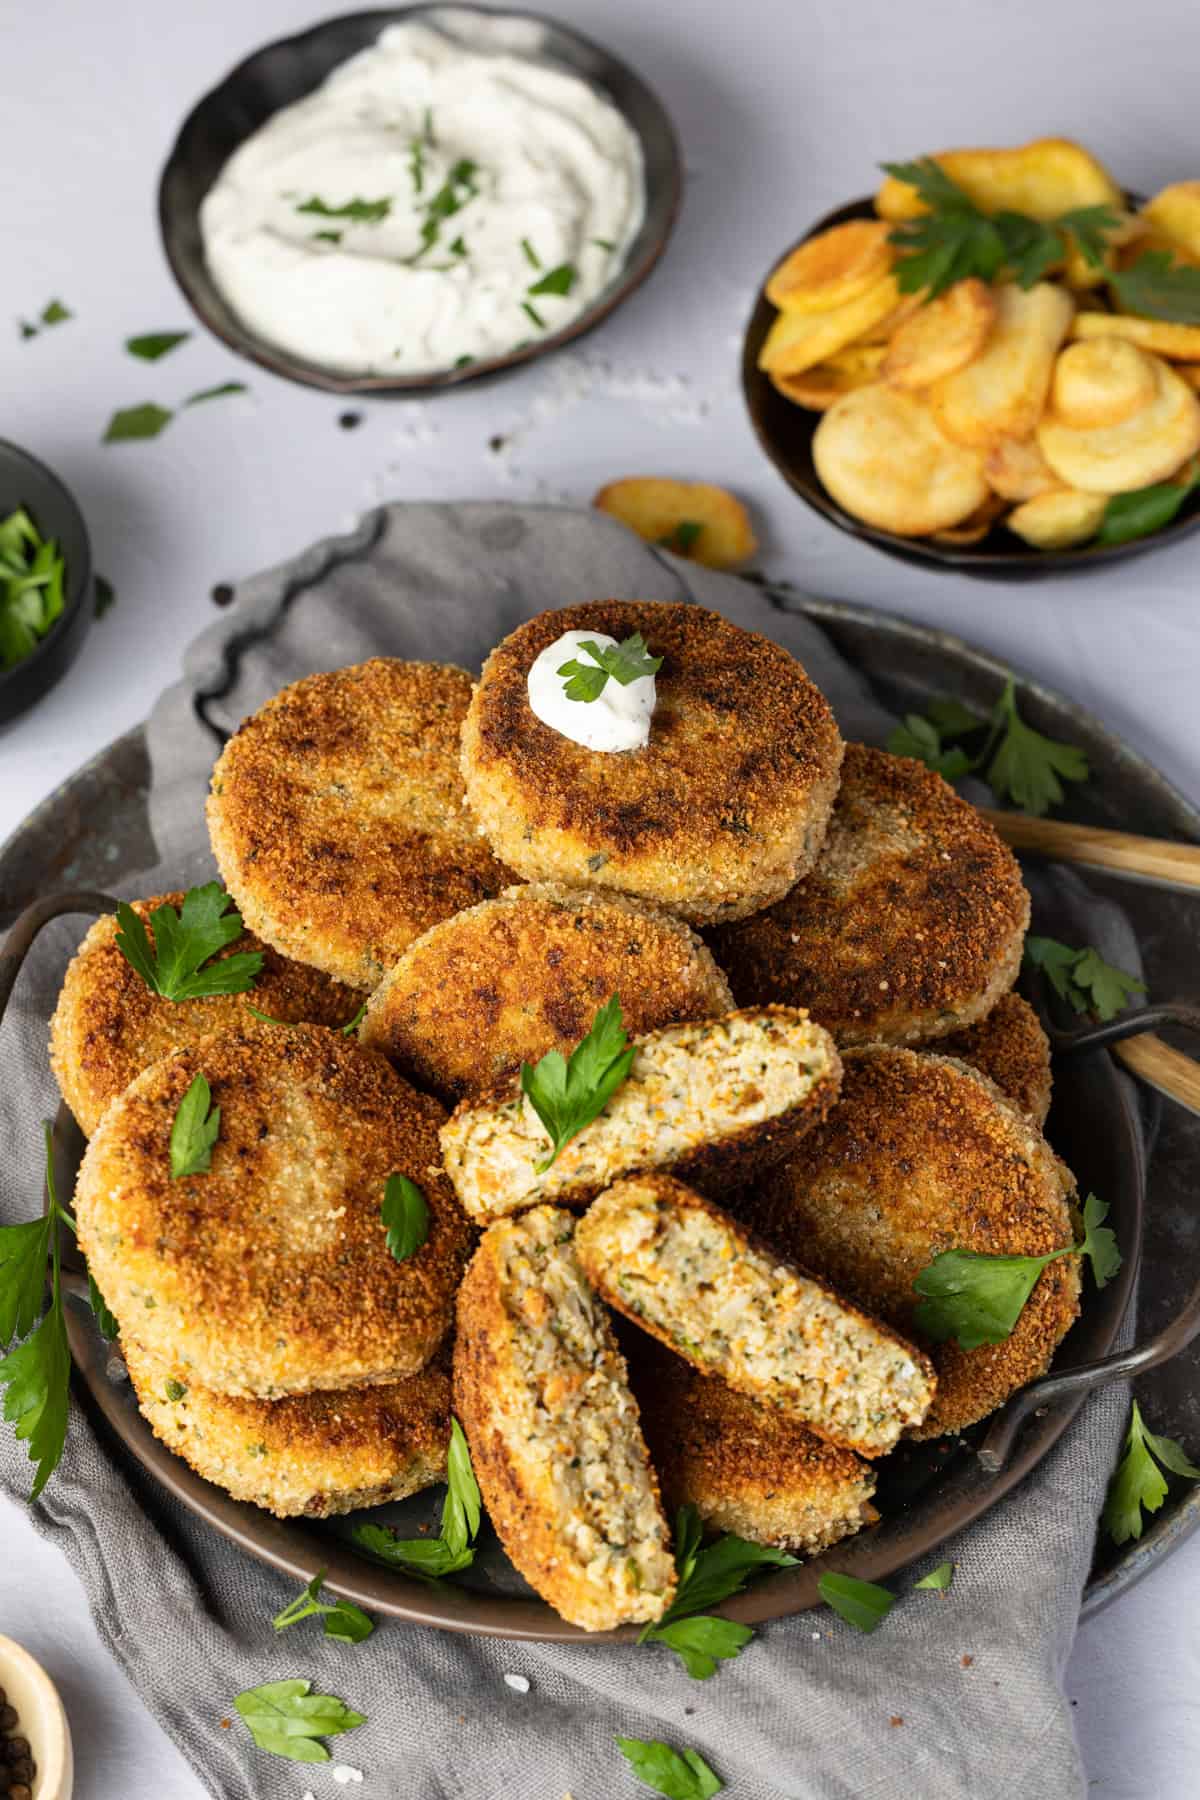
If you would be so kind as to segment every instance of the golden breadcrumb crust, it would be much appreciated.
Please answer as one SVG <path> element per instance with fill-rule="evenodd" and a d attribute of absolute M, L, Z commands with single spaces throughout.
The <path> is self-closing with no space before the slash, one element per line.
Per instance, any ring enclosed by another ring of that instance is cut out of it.
<path fill-rule="evenodd" d="M 550 879 L 627 891 L 696 922 L 744 916 L 780 897 L 811 866 L 823 839 L 837 785 L 842 745 L 830 708 L 801 665 L 783 648 L 693 604 L 601 600 L 541 614 L 516 629 L 487 659 L 463 731 L 463 771 L 469 801 L 497 855 L 527 879 Z M 587 750 L 540 721 L 528 706 L 527 673 L 538 655 L 567 630 L 596 630 L 621 640 L 638 630 L 652 653 L 663 657 L 648 746 L 615 755 Z"/>
<path fill-rule="evenodd" d="M 438 1102 L 411 1089 L 382 1057 L 318 1026 L 259 1026 L 202 1040 L 151 1066 L 110 1106 L 84 1156 L 75 1193 L 80 1245 L 126 1339 L 180 1363 L 203 1385 L 224 1393 L 264 1396 L 401 1379 L 424 1367 L 448 1332 L 455 1290 L 474 1235 L 441 1169 L 437 1131 L 445 1115 Z M 169 1143 L 178 1106 L 198 1073 L 205 1074 L 221 1123 L 208 1172 L 172 1180 Z M 387 1178 L 403 1172 L 421 1188 L 429 1209 L 428 1241 L 402 1263 L 389 1253 L 381 1212 Z"/>
<path fill-rule="evenodd" d="M 372 989 L 414 939 L 435 923 L 502 890 L 513 877 L 496 863 L 463 805 L 458 738 L 471 691 L 470 676 L 456 667 L 380 658 L 292 683 L 243 723 L 227 744 L 214 770 L 206 814 L 214 856 L 248 927 L 279 950 L 361 989 Z"/>
<path fill-rule="evenodd" d="M 733 1006 L 727 983 L 707 948 L 683 921 L 625 895 L 541 883 L 515 887 L 438 925 L 412 944 L 372 997 L 360 1031 L 360 1040 L 384 1052 L 401 1071 L 451 1104 L 466 1096 L 477 1096 L 553 1048 L 567 1056 L 590 1029 L 597 1009 L 618 994 L 625 1027 L 631 1035 L 728 1011 Z"/>
<path fill-rule="evenodd" d="M 917 761 L 852 743 L 846 747 L 841 786 L 823 849 L 814 870 L 777 904 L 746 921 L 716 929 L 709 940 L 741 1006 L 775 1000 L 806 1006 L 841 1044 L 924 1041 L 956 1031 L 985 1015 L 1017 977 L 1030 906 L 1018 864 L 991 826 L 938 775 Z"/>
<path fill-rule="evenodd" d="M 1075 1183 L 1040 1134 L 987 1077 L 950 1057 L 880 1046 L 846 1054 L 841 1101 L 746 1203 L 746 1215 L 783 1254 L 799 1256 L 895 1327 L 916 1336 L 914 1279 L 937 1254 L 954 1247 L 987 1254 L 1039 1255 L 1075 1241 L 1070 1207 Z M 1046 1266 L 1007 1341 L 965 1352 L 952 1342 L 927 1345 L 939 1377 L 933 1408 L 914 1436 L 929 1437 L 963 1429 L 994 1410 L 1014 1391 L 1044 1372 L 1079 1310 L 1079 1259 L 1066 1256 Z"/>
<path fill-rule="evenodd" d="M 1043 1128 L 1051 1103 L 1052 1081 L 1049 1042 L 1034 1008 L 1015 991 L 1002 996 L 985 1018 L 964 1031 L 936 1041 L 938 1053 L 963 1061 L 987 1075 L 1039 1129 Z"/>
<path fill-rule="evenodd" d="M 121 1346 L 139 1406 L 157 1436 L 200 1475 L 234 1496 L 279 1516 L 325 1517 L 400 1499 L 444 1479 L 450 1427 L 451 1391 L 448 1355 L 442 1351 L 430 1365 L 405 1380 L 349 1390 L 306 1393 L 273 1400 L 221 1395 L 190 1379 L 178 1361 L 156 1357 L 128 1340 Z"/>
<path fill-rule="evenodd" d="M 66 1102 L 86 1136 L 93 1134 L 107 1106 L 141 1071 L 173 1049 L 250 1021 L 249 1005 L 287 1023 L 305 1021 L 337 1028 L 352 1019 L 360 1003 L 358 993 L 320 972 L 288 959 L 246 931 L 213 960 L 254 951 L 263 953 L 263 965 L 252 991 L 179 1002 L 164 1000 L 149 989 L 118 948 L 116 917 L 107 914 L 92 925 L 68 968 L 50 1028 L 50 1062 Z M 179 909 L 185 896 L 181 890 L 131 903 L 154 943 L 149 913 L 165 903 Z"/>

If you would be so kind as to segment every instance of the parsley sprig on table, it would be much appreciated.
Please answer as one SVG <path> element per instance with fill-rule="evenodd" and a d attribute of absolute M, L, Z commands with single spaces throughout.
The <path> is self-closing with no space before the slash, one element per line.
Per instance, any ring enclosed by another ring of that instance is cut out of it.
<path fill-rule="evenodd" d="M 1134 1399 L 1124 1455 L 1111 1479 L 1101 1521 L 1115 1544 L 1121 1545 L 1130 1539 L 1139 1539 L 1143 1529 L 1142 1511 L 1155 1512 L 1160 1508 L 1168 1492 L 1167 1482 L 1158 1465 L 1174 1474 L 1193 1481 L 1200 1480 L 1200 1468 L 1191 1463 L 1175 1440 L 1148 1432 L 1137 1403 Z"/>
<path fill-rule="evenodd" d="M 217 995 L 240 993 L 252 989 L 264 963 L 262 952 L 244 952 L 215 962 L 211 959 L 242 935 L 244 923 L 228 895 L 216 881 L 188 890 L 178 911 L 168 903 L 152 909 L 148 920 L 154 939 L 153 948 L 141 916 L 126 902 L 118 906 L 116 943 L 122 954 L 153 993 L 175 1002 Z"/>
<path fill-rule="evenodd" d="M 754 1635 L 750 1627 L 710 1614 L 706 1611 L 743 1589 L 751 1575 L 765 1568 L 793 1565 L 798 1559 L 783 1550 L 747 1541 L 731 1533 L 703 1547 L 701 1521 L 694 1506 L 684 1505 L 677 1514 L 675 1526 L 675 1555 L 678 1583 L 675 1599 L 660 1620 L 645 1627 L 637 1642 L 662 1642 L 675 1651 L 694 1680 L 708 1679 L 715 1673 L 718 1661 L 736 1657 Z"/>
<path fill-rule="evenodd" d="M 649 1741 L 617 1736 L 615 1741 L 639 1781 L 668 1800 L 709 1800 L 724 1789 L 724 1784 L 698 1752 L 688 1748 L 679 1753 L 661 1740 Z"/>
<path fill-rule="evenodd" d="M 19 507 L 0 522 L 0 670 L 12 668 L 32 653 L 63 613 L 65 602 L 65 560 L 55 539 L 43 539 L 26 507 Z"/>
<path fill-rule="evenodd" d="M 1030 935 L 1024 942 L 1024 959 L 1029 966 L 1044 972 L 1055 991 L 1078 1014 L 1093 1012 L 1101 1022 L 1108 1022 L 1119 1014 L 1135 996 L 1147 992 L 1144 983 L 1127 972 L 1105 961 L 1092 946 L 1074 948 L 1051 938 Z"/>
<path fill-rule="evenodd" d="M 295 1762 L 329 1762 L 330 1750 L 318 1739 L 338 1735 L 366 1722 L 366 1717 L 332 1696 L 312 1693 L 310 1680 L 290 1679 L 262 1684 L 235 1696 L 234 1706 L 252 1734 L 256 1746 L 273 1754 Z"/>
<path fill-rule="evenodd" d="M 481 1525 L 482 1503 L 465 1436 L 457 1420 L 452 1418 L 447 1461 L 447 1492 L 443 1505 L 440 1533 L 437 1538 L 399 1539 L 383 1527 L 371 1523 L 354 1526 L 352 1534 L 355 1543 L 374 1558 L 424 1579 L 437 1579 L 469 1567 L 475 1558 L 474 1541 Z"/>
<path fill-rule="evenodd" d="M 1091 1193 L 1083 1207 L 1084 1240 L 1040 1256 L 996 1255 L 953 1249 L 941 1253 L 914 1279 L 914 1290 L 924 1298 L 914 1313 L 914 1323 L 925 1336 L 938 1342 L 953 1338 L 964 1351 L 1002 1342 L 1009 1336 L 1042 1271 L 1053 1261 L 1074 1253 L 1089 1259 L 1097 1288 L 1104 1288 L 1123 1262 L 1112 1230 L 1103 1224 L 1109 1208 Z"/>
<path fill-rule="evenodd" d="M 339 1642 L 359 1644 L 372 1634 L 374 1626 L 369 1616 L 353 1602 L 341 1597 L 327 1602 L 320 1598 L 326 1570 L 320 1569 L 294 1600 L 273 1618 L 275 1632 L 280 1632 L 310 1616 L 322 1616 L 324 1635 Z"/>
<path fill-rule="evenodd" d="M 1027 724 L 1018 710 L 1014 678 L 1010 676 L 989 715 L 984 716 L 956 700 L 933 700 L 924 715 L 908 714 L 888 738 L 887 749 L 894 754 L 914 757 L 950 780 L 982 769 L 998 797 L 1011 799 L 1021 810 L 1039 817 L 1064 799 L 1063 781 L 1084 782 L 1089 778 L 1087 756 L 1076 747 L 1048 737 Z M 958 740 L 974 740 L 974 749 Z"/>
<path fill-rule="evenodd" d="M 566 1145 L 601 1113 L 628 1075 L 636 1052 L 624 1030 L 620 998 L 615 994 L 597 1012 L 589 1032 L 566 1059 L 557 1049 L 547 1052 L 536 1065 L 521 1063 L 520 1085 L 550 1137 L 552 1150 L 535 1167 L 539 1175 L 550 1167 Z"/>
<path fill-rule="evenodd" d="M 576 702 L 591 703 L 599 697 L 610 678 L 627 687 L 639 679 L 656 674 L 664 659 L 650 655 L 640 632 L 635 632 L 618 644 L 601 646 L 591 640 L 582 640 L 579 646 L 580 657 L 587 657 L 588 661 L 572 658 L 558 668 L 556 674 L 567 678 L 564 690 L 565 698 Z"/>
<path fill-rule="evenodd" d="M 9 1345 L 17 1336 L 25 1340 L 0 1360 L 0 1385 L 5 1391 L 4 1418 L 15 1427 L 18 1439 L 27 1442 L 30 1460 L 37 1465 L 30 1501 L 36 1501 L 61 1458 L 68 1426 L 69 1360 L 60 1276 L 60 1223 L 74 1232 L 74 1222 L 57 1200 L 51 1127 L 44 1125 L 48 1205 L 44 1217 L 0 1229 L 0 1345 Z M 50 1304 L 42 1314 L 48 1258 L 50 1267 Z"/>

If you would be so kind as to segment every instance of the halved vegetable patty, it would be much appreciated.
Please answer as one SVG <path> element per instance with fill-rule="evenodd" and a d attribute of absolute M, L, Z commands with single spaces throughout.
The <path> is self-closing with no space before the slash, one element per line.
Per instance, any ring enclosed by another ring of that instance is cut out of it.
<path fill-rule="evenodd" d="M 356 991 L 305 965 L 288 959 L 246 931 L 213 960 L 258 950 L 265 959 L 252 991 L 179 1002 L 167 1001 L 151 991 L 117 946 L 117 919 L 109 914 L 93 923 L 68 968 L 50 1028 L 50 1061 L 63 1095 L 85 1135 L 93 1134 L 107 1105 L 144 1069 L 170 1051 L 208 1035 L 251 1022 L 250 1005 L 284 1022 L 309 1022 L 334 1027 L 345 1024 L 359 1008 Z M 164 903 L 179 909 L 185 895 L 180 891 L 131 903 L 154 943 L 149 913 Z"/>
<path fill-rule="evenodd" d="M 843 1299 L 823 1282 L 753 1241 L 733 1218 L 680 1182 L 659 1174 L 620 1180 L 594 1201 L 575 1231 L 579 1262 L 603 1298 L 693 1365 L 760 1401 L 776 1406 L 829 1441 L 871 1457 L 891 1449 L 902 1432 L 920 1424 L 932 1401 L 935 1385 L 932 1365 L 920 1350 Z"/>
<path fill-rule="evenodd" d="M 779 646 L 695 605 L 605 600 L 540 614 L 514 631 L 488 658 L 464 723 L 462 764 L 469 802 L 498 856 L 528 880 L 549 880 L 628 891 L 695 922 L 742 917 L 778 899 L 812 864 L 823 840 L 838 781 L 842 744 L 830 707 L 797 660 Z M 568 629 L 606 633 L 620 641 L 640 631 L 651 654 L 662 657 L 648 746 L 620 753 L 590 751 L 541 722 L 530 709 L 526 681 L 533 661 Z"/>
<path fill-rule="evenodd" d="M 922 1041 L 951 1033 L 983 1017 L 1016 979 L 1031 905 L 1016 860 L 989 824 L 938 775 L 916 761 L 855 744 L 847 745 L 842 784 L 817 868 L 777 904 L 750 920 L 716 930 L 709 940 L 741 1006 L 777 1000 L 807 1007 L 841 1044 Z"/>
<path fill-rule="evenodd" d="M 238 728 L 214 768 L 207 813 L 212 848 L 223 877 L 249 928 L 284 953 L 362 989 L 372 989 L 413 940 L 435 923 L 502 890 L 512 877 L 497 864 L 464 808 L 458 738 L 472 689 L 469 674 L 456 667 L 379 658 L 330 673 L 313 674 L 285 688 Z"/>
<path fill-rule="evenodd" d="M 121 1345 L 140 1408 L 157 1436 L 206 1480 L 278 1516 L 325 1517 L 405 1497 L 444 1479 L 450 1427 L 450 1374 L 445 1355 L 403 1381 L 350 1390 L 299 1394 L 273 1400 L 221 1395 L 197 1383 L 176 1359 L 157 1357 L 128 1340 Z"/>
<path fill-rule="evenodd" d="M 553 1048 L 567 1055 L 590 1029 L 596 1011 L 615 993 L 620 997 L 626 1030 L 635 1035 L 677 1021 L 703 1018 L 728 1011 L 733 1003 L 725 978 L 696 934 L 683 921 L 624 895 L 541 883 L 516 887 L 433 928 L 411 946 L 372 997 L 359 1038 L 386 1054 L 407 1076 L 450 1102 L 482 1093 Z"/>
<path fill-rule="evenodd" d="M 459 1292 L 453 1398 L 492 1523 L 514 1565 L 563 1618 L 590 1631 L 660 1618 L 675 1593 L 676 1577 L 667 1527 L 625 1368 L 605 1313 L 584 1276 L 571 1242 L 575 1220 L 559 1209 L 543 1206 L 492 1226 L 481 1240 Z"/>
<path fill-rule="evenodd" d="M 630 1351 L 631 1378 L 641 1409 L 647 1439 L 668 1510 L 691 1503 L 711 1530 L 731 1532 L 751 1540 L 813 1555 L 855 1532 L 878 1516 L 869 1501 L 876 1485 L 873 1468 L 853 1453 L 828 1443 L 778 1408 L 732 1388 L 716 1376 L 704 1375 L 642 1336 L 646 1350 Z"/>
<path fill-rule="evenodd" d="M 127 1341 L 184 1366 L 194 1380 L 221 1393 L 263 1397 L 398 1380 L 422 1369 L 445 1337 L 472 1233 L 438 1164 L 439 1103 L 409 1087 L 383 1058 L 321 1028 L 262 1026 L 202 1040 L 149 1067 L 108 1109 L 81 1164 L 75 1198 L 80 1244 Z M 221 1121 L 208 1172 L 172 1179 L 169 1145 L 178 1106 L 198 1073 L 206 1076 Z M 387 1178 L 404 1173 L 422 1190 L 429 1213 L 428 1239 L 402 1263 L 389 1252 L 381 1212 Z"/>
<path fill-rule="evenodd" d="M 989 1077 L 1000 1089 L 1040 1130 L 1044 1125 L 1050 1106 L 1052 1086 L 1050 1046 L 1035 1009 L 1016 991 L 1004 995 L 984 1019 L 967 1029 L 936 1041 L 937 1053 L 963 1061 Z"/>
<path fill-rule="evenodd" d="M 767 1006 L 662 1029 L 639 1038 L 631 1072 L 600 1115 L 565 1146 L 548 1169 L 538 1172 L 551 1147 L 549 1134 L 516 1082 L 486 1101 L 461 1103 L 440 1133 L 444 1165 L 462 1205 L 472 1217 L 483 1222 L 547 1200 L 580 1206 L 619 1176 L 649 1169 L 671 1169 L 716 1190 L 741 1184 L 779 1159 L 831 1107 L 839 1089 L 840 1063 L 831 1038 L 800 1009 Z"/>
<path fill-rule="evenodd" d="M 782 1254 L 798 1256 L 899 1330 L 916 1334 L 914 1279 L 938 1253 L 955 1247 L 991 1255 L 1038 1255 L 1075 1242 L 1071 1210 L 1074 1180 L 1032 1124 L 984 1074 L 949 1057 L 879 1046 L 847 1054 L 842 1098 L 825 1121 L 759 1188 L 748 1215 Z M 933 1407 L 913 1435 L 925 1438 L 963 1429 L 997 1408 L 1010 1394 L 1044 1372 L 1079 1310 L 1079 1260 L 1068 1256 L 1046 1266 L 1007 1341 L 965 1352 L 952 1342 L 928 1346 L 939 1380 Z"/>

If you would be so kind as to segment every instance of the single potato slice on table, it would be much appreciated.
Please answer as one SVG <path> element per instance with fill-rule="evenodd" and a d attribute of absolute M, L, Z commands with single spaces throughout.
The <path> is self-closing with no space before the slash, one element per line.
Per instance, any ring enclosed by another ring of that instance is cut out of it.
<path fill-rule="evenodd" d="M 930 394 L 933 416 L 940 431 L 960 446 L 986 451 L 1000 438 L 1025 438 L 1033 432 L 1043 411 L 1054 370 L 1054 358 L 1069 328 L 1075 304 L 1064 288 L 1041 281 L 1027 291 L 1007 282 L 993 289 L 997 317 L 981 352 L 968 364 L 934 385 Z"/>
<path fill-rule="evenodd" d="M 1086 494 L 1105 496 L 1133 491 L 1169 479 L 1200 447 L 1200 398 L 1166 361 L 1124 343 L 1118 356 L 1115 340 L 1103 338 L 1070 345 L 1057 360 L 1050 407 L 1037 429 L 1038 442 L 1046 461 L 1065 484 Z M 1048 508 L 1052 495 L 1035 504 Z"/>
<path fill-rule="evenodd" d="M 794 375 L 826 361 L 834 353 L 854 343 L 895 309 L 901 296 L 893 276 L 887 273 L 854 299 L 821 312 L 782 311 L 770 328 L 759 353 L 758 366 L 769 375 Z"/>
<path fill-rule="evenodd" d="M 767 299 L 780 309 L 807 313 L 827 311 L 856 299 L 891 270 L 896 254 L 888 239 L 889 227 L 883 220 L 855 219 L 831 228 L 805 241 L 788 255 L 769 277 L 765 289 Z"/>
<path fill-rule="evenodd" d="M 1015 211 L 1043 221 L 1053 221 L 1072 209 L 1101 205 L 1119 209 L 1123 203 L 1122 191 L 1102 165 L 1078 143 L 1065 138 L 1041 138 L 1022 146 L 997 149 L 970 148 L 938 152 L 932 159 L 983 211 Z M 927 210 L 916 188 L 889 174 L 876 195 L 875 207 L 882 220 L 897 221 L 914 217 Z"/>
<path fill-rule="evenodd" d="M 881 370 L 884 379 L 893 387 L 917 391 L 967 365 L 982 351 L 998 312 L 990 287 L 976 276 L 957 282 L 900 325 L 892 337 Z"/>
<path fill-rule="evenodd" d="M 745 506 L 733 495 L 720 487 L 653 477 L 629 477 L 608 484 L 596 493 L 592 506 L 624 523 L 644 540 L 671 550 L 705 566 L 717 569 L 736 568 L 758 549 L 755 534 Z"/>
<path fill-rule="evenodd" d="M 1107 496 L 1068 488 L 1062 488 L 1022 503 L 1011 511 L 1006 520 L 1007 528 L 1033 547 L 1048 550 L 1058 550 L 1074 547 L 1090 541 L 1099 529 L 1107 507 Z"/>
<path fill-rule="evenodd" d="M 984 465 L 984 474 L 989 485 L 998 496 L 1015 503 L 1035 498 L 1063 485 L 1046 462 L 1035 437 L 1019 439 L 1005 437 L 997 440 L 988 450 Z"/>
<path fill-rule="evenodd" d="M 659 1619 L 675 1595 L 676 1575 L 666 1522 L 624 1364 L 605 1314 L 574 1251 L 572 1217 L 547 1205 L 491 1226 L 478 1246 L 459 1292 L 453 1397 L 489 1516 L 513 1564 L 560 1616 L 590 1632 Z"/>
<path fill-rule="evenodd" d="M 682 1183 L 664 1175 L 645 1175 L 619 1181 L 594 1201 L 575 1232 L 575 1247 L 583 1269 L 603 1299 L 698 1369 L 801 1422 L 826 1440 L 870 1458 L 887 1453 L 905 1430 L 919 1426 L 932 1403 L 936 1382 L 929 1359 L 908 1341 L 843 1300 L 831 1287 L 752 1239 L 732 1217 Z"/>
<path fill-rule="evenodd" d="M 960 524 L 989 498 L 981 454 L 951 441 L 939 430 L 926 399 L 876 383 L 841 397 L 822 417 L 813 436 L 812 451 L 817 474 L 832 498 L 848 513 L 874 527 L 908 537 L 925 535 Z"/>

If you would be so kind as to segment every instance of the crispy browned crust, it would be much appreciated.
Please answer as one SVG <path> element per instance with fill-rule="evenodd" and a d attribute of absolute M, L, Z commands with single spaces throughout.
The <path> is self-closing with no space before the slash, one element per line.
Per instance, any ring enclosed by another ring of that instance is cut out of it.
<path fill-rule="evenodd" d="M 669 1511 L 691 1503 L 707 1527 L 813 1555 L 857 1531 L 877 1517 L 869 1502 L 876 1484 L 873 1468 L 854 1453 L 830 1444 L 779 1410 L 732 1389 L 716 1377 L 704 1375 L 638 1333 L 630 1332 L 629 1356 L 632 1383 L 641 1408 L 644 1429 Z"/>
<path fill-rule="evenodd" d="M 109 1108 L 86 1152 L 75 1193 L 80 1244 L 125 1335 L 155 1354 L 180 1359 L 202 1384 L 221 1392 L 276 1397 L 284 1393 L 400 1379 L 416 1372 L 431 1358 L 449 1328 L 453 1296 L 474 1235 L 441 1169 L 437 1130 L 445 1115 L 436 1101 L 411 1089 L 382 1057 L 322 1028 L 258 1026 L 205 1039 L 151 1066 Z M 208 1173 L 172 1180 L 168 1144 L 177 1107 L 197 1074 L 204 1073 L 222 1118 Z M 391 1257 L 381 1216 L 386 1180 L 398 1171 L 419 1185 L 430 1209 L 426 1244 L 402 1263 Z"/>
<path fill-rule="evenodd" d="M 516 887 L 433 928 L 411 946 L 373 995 L 359 1036 L 386 1054 L 404 1073 L 451 1104 L 465 1096 L 477 1096 L 553 1048 L 567 1055 L 589 1031 L 596 1011 L 614 994 L 620 996 L 625 1028 L 632 1035 L 730 1010 L 729 987 L 707 948 L 684 922 L 629 896 L 543 883 Z"/>
<path fill-rule="evenodd" d="M 863 1305 L 916 1337 L 914 1277 L 940 1252 L 956 1247 L 987 1254 L 1042 1254 L 1075 1241 L 1069 1205 L 1074 1183 L 1040 1134 L 986 1076 L 951 1058 L 878 1045 L 845 1055 L 842 1098 L 823 1125 L 746 1202 L 747 1217 L 785 1254 L 802 1257 Z M 1016 1389 L 1043 1373 L 1079 1310 L 1080 1276 L 1077 1258 L 1062 1258 L 1045 1269 L 1008 1340 L 964 1353 L 955 1343 L 927 1345 L 939 1377 L 933 1407 L 915 1436 L 928 1437 L 963 1429 L 993 1411 Z"/>
<path fill-rule="evenodd" d="M 989 824 L 938 775 L 919 762 L 849 743 L 827 838 L 815 869 L 774 906 L 750 919 L 714 930 L 709 940 L 740 1005 L 776 999 L 806 1006 L 841 1044 L 923 1041 L 953 1032 L 985 1015 L 1017 977 L 1030 904 L 1016 860 Z"/>
<path fill-rule="evenodd" d="M 488 658 L 463 731 L 463 770 L 469 801 L 498 855 L 527 878 L 617 888 L 650 900 L 695 921 L 740 917 L 778 898 L 813 862 L 824 835 L 838 780 L 842 744 L 828 704 L 797 661 L 779 646 L 695 605 L 607 600 L 543 613 L 514 631 Z M 571 629 L 592 629 L 622 639 L 636 630 L 663 661 L 648 747 L 612 755 L 586 750 L 536 719 L 528 704 L 526 674 L 540 652 Z"/>
<path fill-rule="evenodd" d="M 612 1628 L 624 1621 L 610 1611 L 608 1594 L 598 1595 L 576 1563 L 564 1552 L 560 1522 L 548 1487 L 533 1483 L 511 1451 L 507 1398 L 522 1376 L 514 1366 L 511 1341 L 512 1324 L 503 1302 L 500 1248 L 504 1233 L 520 1223 L 520 1217 L 495 1223 L 482 1237 L 459 1289 L 453 1359 L 453 1399 L 455 1412 L 467 1437 L 473 1466 L 490 1520 L 510 1560 L 527 1581 L 561 1616 L 590 1630 Z M 626 1361 L 609 1333 L 610 1370 L 627 1382 Z M 641 1448 L 656 1497 L 659 1485 L 643 1441 Z"/>
<path fill-rule="evenodd" d="M 349 1390 L 316 1392 L 271 1400 L 221 1395 L 193 1381 L 179 1363 L 156 1357 L 128 1340 L 121 1347 L 141 1410 L 157 1436 L 205 1479 L 279 1516 L 323 1517 L 404 1497 L 444 1478 L 451 1412 L 450 1357 L 445 1349 L 424 1369 L 405 1380 Z M 174 1401 L 166 1383 L 176 1383 Z"/>
<path fill-rule="evenodd" d="M 456 667 L 379 658 L 331 673 L 314 674 L 289 686 L 243 723 L 227 744 L 214 770 L 206 814 L 214 856 L 249 928 L 286 954 L 318 967 L 359 989 L 372 989 L 414 939 L 438 921 L 500 891 L 513 877 L 496 862 L 463 805 L 458 739 L 471 691 L 470 676 Z"/>
<path fill-rule="evenodd" d="M 1039 1129 L 1043 1127 L 1050 1107 L 1052 1084 L 1050 1045 L 1036 1012 L 1016 991 L 1003 995 L 985 1019 L 964 1031 L 937 1041 L 938 1053 L 964 1061 L 988 1076 Z"/>
<path fill-rule="evenodd" d="M 756 1250 L 808 1280 L 835 1300 L 844 1313 L 894 1341 L 933 1379 L 934 1364 L 912 1337 L 893 1325 L 879 1307 L 869 1310 L 849 1282 L 837 1282 L 796 1248 L 782 1245 L 777 1232 L 769 1236 L 758 1228 L 751 1208 L 741 1219 L 670 1174 L 650 1173 L 615 1181 L 606 1191 L 606 1198 L 641 1199 L 648 1192 L 664 1210 L 700 1209 L 723 1224 L 739 1244 L 738 1254 Z M 606 1303 L 675 1355 L 705 1374 L 711 1373 L 711 1366 L 697 1362 L 676 1338 L 629 1305 L 617 1278 L 620 1271 L 609 1266 L 591 1243 L 586 1213 L 575 1233 L 576 1251 L 590 1281 Z M 852 1452 L 861 1446 L 829 1437 L 817 1421 L 806 1419 L 807 1428 L 830 1443 Z"/>
<path fill-rule="evenodd" d="M 336 1028 L 352 1018 L 360 1003 L 358 993 L 317 970 L 290 960 L 246 931 L 214 960 L 257 950 L 263 954 L 263 965 L 252 992 L 179 1002 L 166 1001 L 150 991 L 116 945 L 116 917 L 107 914 L 93 924 L 69 966 L 50 1028 L 50 1061 L 64 1098 L 86 1136 L 93 1134 L 107 1105 L 144 1069 L 171 1050 L 249 1021 L 248 1006 L 288 1023 L 307 1021 Z M 149 913 L 161 904 L 182 905 L 182 890 L 132 902 L 153 944 Z"/>

